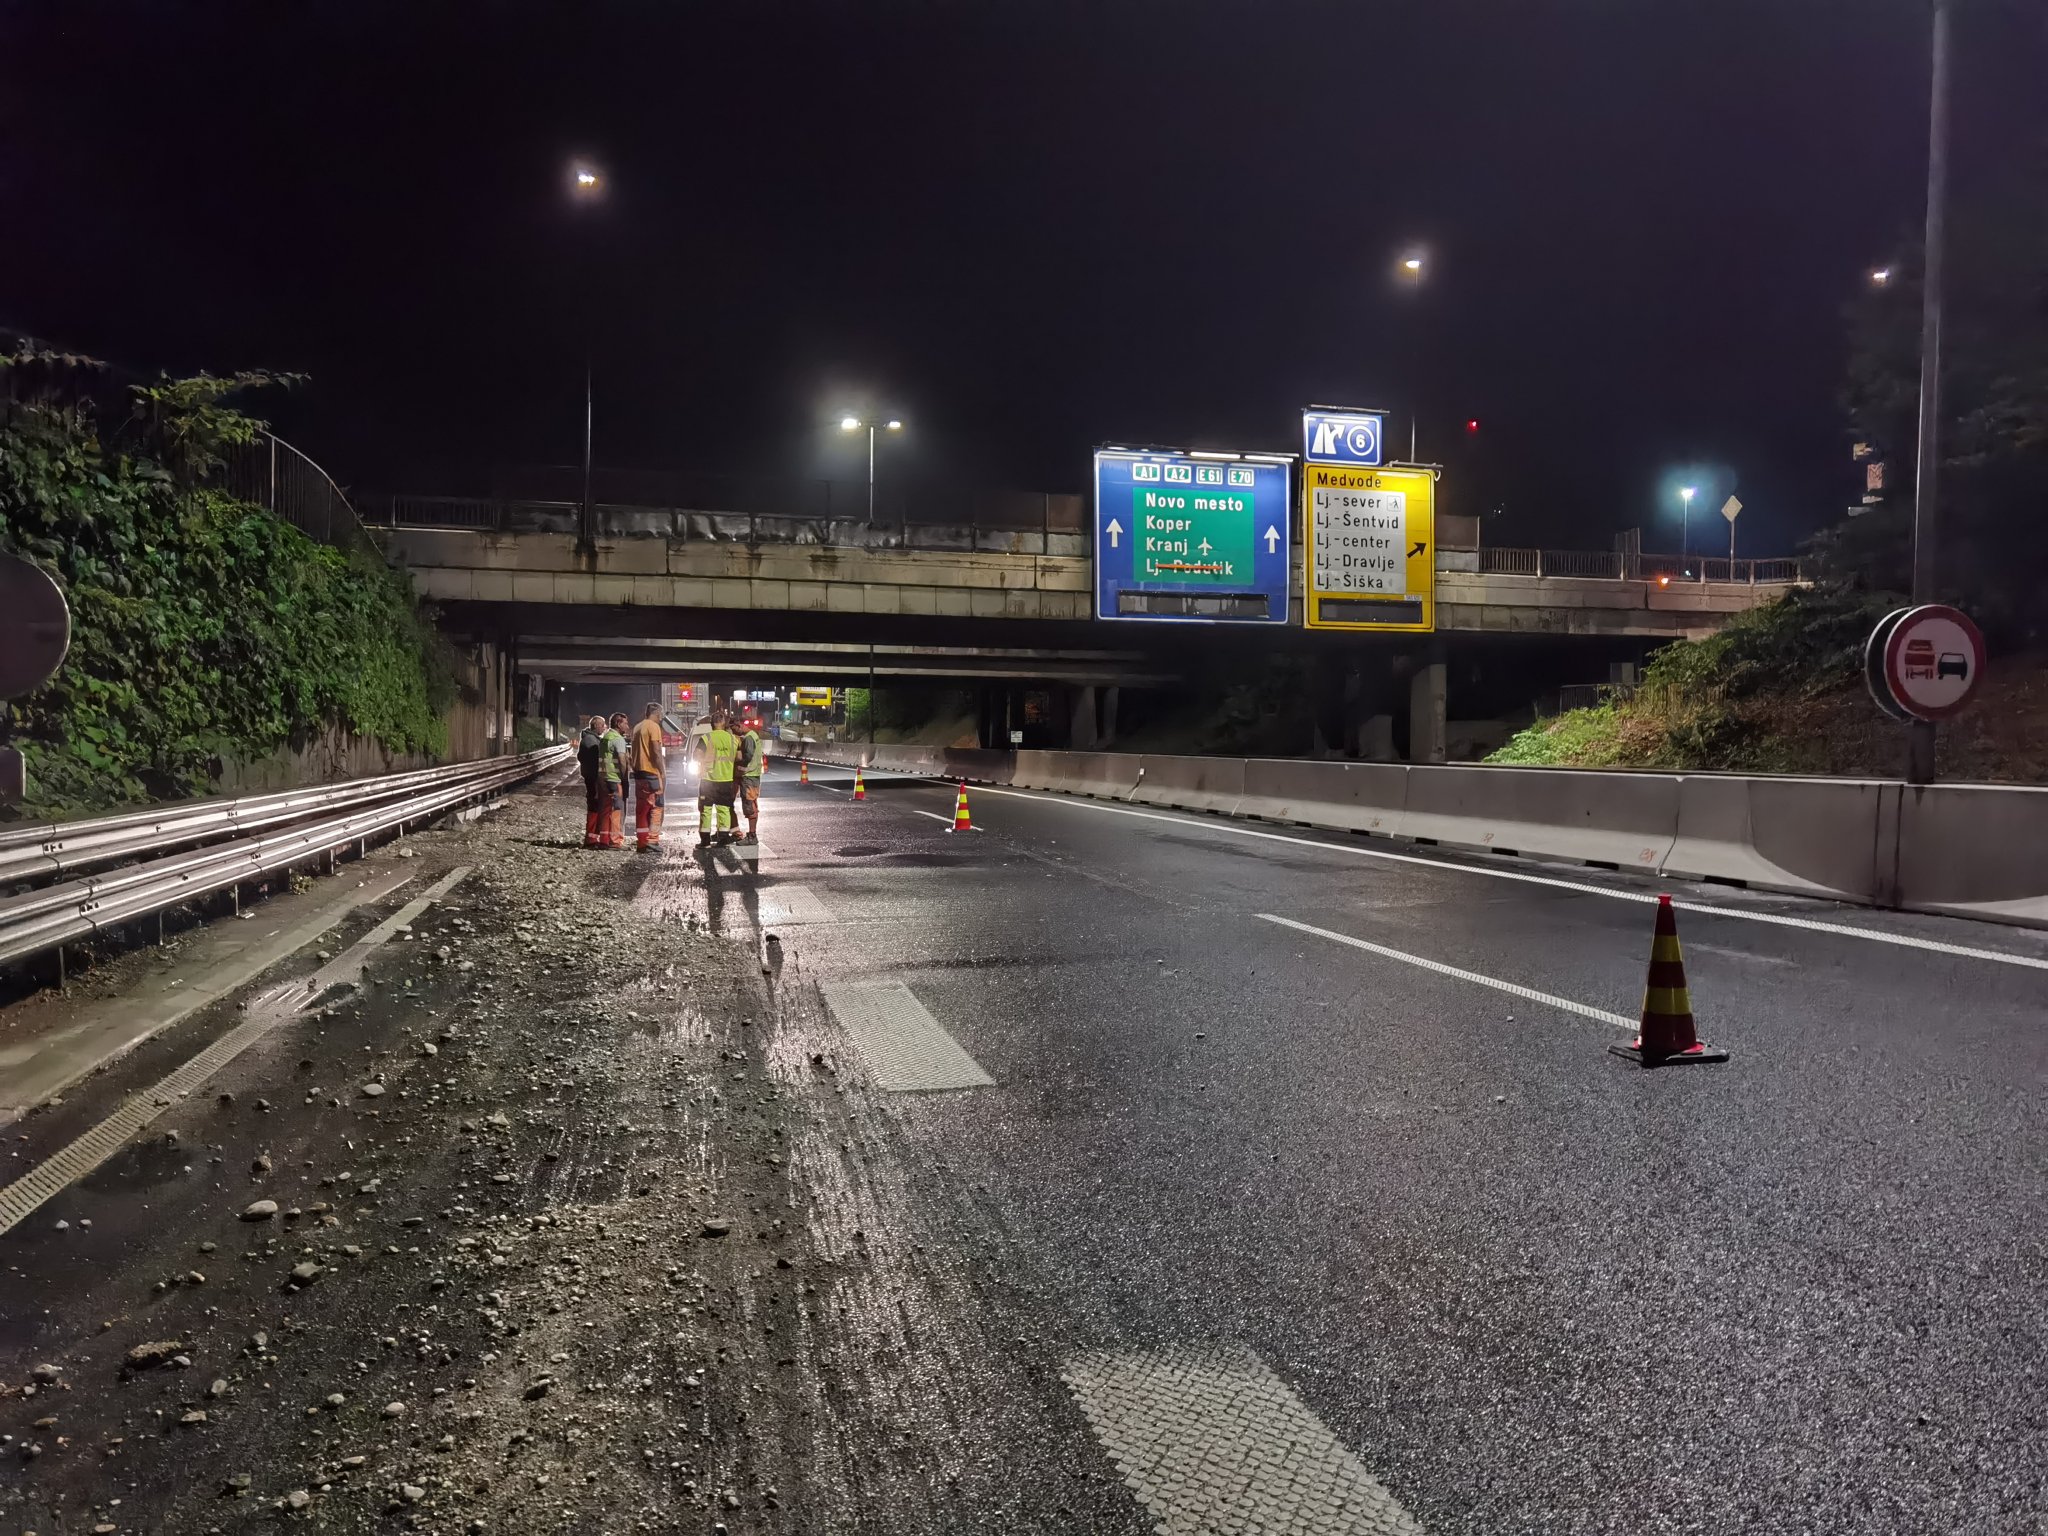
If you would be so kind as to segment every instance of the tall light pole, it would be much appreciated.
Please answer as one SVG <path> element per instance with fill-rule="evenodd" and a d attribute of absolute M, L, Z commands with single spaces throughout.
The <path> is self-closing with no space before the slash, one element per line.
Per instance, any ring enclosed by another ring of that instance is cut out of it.
<path fill-rule="evenodd" d="M 1689 554 L 1689 511 L 1691 502 L 1697 491 L 1697 487 L 1688 485 L 1680 488 L 1680 493 L 1682 504 L 1682 546 L 1681 550 L 1682 562 Z"/>
<path fill-rule="evenodd" d="M 1424 272 L 1424 256 L 1419 250 L 1405 256 L 1400 263 L 1401 278 L 1412 286 L 1419 288 Z M 1411 407 L 1411 449 L 1409 463 L 1417 462 L 1418 448 L 1418 413 Z"/>
<path fill-rule="evenodd" d="M 864 429 L 867 433 L 868 461 L 867 487 L 868 491 L 868 523 L 874 522 L 876 475 L 876 439 L 878 423 L 849 415 L 842 418 L 840 426 L 843 431 L 859 431 Z M 900 432 L 904 426 L 901 420 L 892 418 L 879 424 L 882 429 L 891 432 Z"/>
<path fill-rule="evenodd" d="M 1923 306 L 1914 494 L 1915 500 L 1911 598 L 1916 606 L 1934 601 L 1936 581 L 1939 388 L 1943 267 L 1948 157 L 1948 116 L 1950 61 L 1950 0 L 1932 0 L 1929 141 L 1923 262 Z M 1931 721 L 1915 721 L 1910 728 L 1907 772 L 1908 782 L 1925 783 L 1933 780 L 1937 726 Z"/>
<path fill-rule="evenodd" d="M 584 288 L 585 409 L 583 427 L 582 489 L 579 525 L 581 543 L 587 548 L 594 548 L 596 531 L 592 495 L 594 393 L 589 312 L 594 287 L 586 258 L 585 271 L 578 276 Z M 572 166 L 570 172 L 570 196 L 579 205 L 595 203 L 604 190 L 604 176 L 594 165 L 579 162 Z M 590 236 L 584 235 L 586 254 Z"/>

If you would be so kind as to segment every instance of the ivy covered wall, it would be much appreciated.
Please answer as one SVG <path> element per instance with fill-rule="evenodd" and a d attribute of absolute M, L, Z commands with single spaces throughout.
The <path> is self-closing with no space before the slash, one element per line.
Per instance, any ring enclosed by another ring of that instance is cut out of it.
<path fill-rule="evenodd" d="M 54 574 L 72 606 L 72 649 L 58 674 L 41 691 L 5 704 L 13 741 L 29 761 L 30 797 L 11 814 L 49 817 L 208 791 L 226 763 L 254 761 L 337 728 L 375 739 L 396 753 L 443 755 L 448 745 L 443 715 L 456 692 L 447 647 L 415 600 L 408 578 L 368 548 L 347 552 L 327 547 L 220 487 L 224 454 L 258 436 L 261 424 L 226 403 L 236 392 L 271 381 L 259 376 L 178 378 L 112 392 L 89 361 L 18 350 L 0 357 L 0 550 L 25 556 Z"/>

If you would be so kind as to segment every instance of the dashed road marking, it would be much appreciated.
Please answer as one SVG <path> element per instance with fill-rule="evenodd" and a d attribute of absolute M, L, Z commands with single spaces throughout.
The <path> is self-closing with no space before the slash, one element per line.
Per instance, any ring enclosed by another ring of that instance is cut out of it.
<path fill-rule="evenodd" d="M 1424 1528 L 1296 1395 L 1251 1350 L 1236 1345 L 1085 1355 L 1070 1362 L 1062 1374 L 1102 1444 L 1161 1532 L 1179 1536 L 1236 1536 L 1254 1531 L 1290 1536 L 1423 1536 Z"/>
<path fill-rule="evenodd" d="M 1047 792 L 1024 791 L 981 785 L 977 792 L 1029 799 L 1050 804 L 1162 822 L 1183 827 L 1334 852 L 1362 858 L 1420 866 L 1446 872 L 1510 881 L 1636 903 L 1656 903 L 1657 893 L 1606 887 L 1579 880 L 1455 862 L 1446 859 L 1252 829 L 1217 818 L 1200 819 L 1114 805 Z M 1674 899 L 1673 908 L 1708 916 L 1816 932 L 1957 957 L 2048 971 L 2048 958 L 2015 954 L 1810 918 Z"/>
<path fill-rule="evenodd" d="M 762 923 L 805 924 L 831 922 L 835 916 L 807 885 L 776 885 L 760 891 L 759 919 Z"/>
<path fill-rule="evenodd" d="M 129 1098 L 114 1113 L 0 1192 L 0 1234 L 12 1229 L 45 1202 L 113 1157 L 130 1138 L 213 1076 L 280 1021 L 299 1013 L 333 986 L 351 984 L 359 979 L 368 954 L 464 878 L 470 870 L 460 866 L 380 923 L 355 944 L 305 979 L 270 989 L 251 1001 L 249 1018 L 151 1087 Z"/>
<path fill-rule="evenodd" d="M 949 1090 L 994 1086 L 994 1081 L 945 1030 L 902 982 L 825 983 L 821 989 L 829 1008 L 854 1041 L 878 1086 L 890 1092 Z"/>
<path fill-rule="evenodd" d="M 1253 914 L 1261 920 L 1327 939 L 1416 967 L 1488 987 L 1560 1010 L 1574 1013 L 1633 1032 L 1638 1029 L 1638 1021 L 1570 999 L 1564 998 L 1380 944 L 1272 914 Z"/>

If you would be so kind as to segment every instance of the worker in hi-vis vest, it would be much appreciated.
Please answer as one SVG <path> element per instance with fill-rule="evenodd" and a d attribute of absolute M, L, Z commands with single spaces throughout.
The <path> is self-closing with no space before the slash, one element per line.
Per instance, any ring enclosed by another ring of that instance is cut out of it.
<path fill-rule="evenodd" d="M 712 728 L 700 744 L 701 768 L 699 782 L 700 846 L 711 843 L 715 831 L 719 843 L 731 842 L 733 832 L 735 795 L 738 787 L 735 774 L 739 745 L 737 739 L 728 728 L 728 717 L 724 707 L 715 707 L 712 713 Z"/>
<path fill-rule="evenodd" d="M 743 840 L 750 843 L 758 841 L 760 791 L 765 755 L 764 745 L 757 729 L 750 726 L 739 739 L 742 782 L 739 802 L 746 826 Z"/>

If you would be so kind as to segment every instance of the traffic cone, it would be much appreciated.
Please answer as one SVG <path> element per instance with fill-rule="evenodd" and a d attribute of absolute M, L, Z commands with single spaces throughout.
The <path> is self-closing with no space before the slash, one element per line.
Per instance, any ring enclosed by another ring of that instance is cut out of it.
<path fill-rule="evenodd" d="M 864 781 L 860 767 L 856 766 L 852 799 L 857 802 L 865 800 L 865 794 Z"/>
<path fill-rule="evenodd" d="M 809 785 L 808 766 L 808 759 L 800 759 L 800 785 Z"/>
<path fill-rule="evenodd" d="M 1671 897 L 1660 894 L 1638 1038 L 1628 1045 L 1612 1044 L 1609 1049 L 1648 1068 L 1662 1065 L 1728 1061 L 1728 1052 L 1703 1045 L 1697 1038 Z"/>
<path fill-rule="evenodd" d="M 959 784 L 953 823 L 949 831 L 973 830 L 971 821 L 964 779 Z"/>

